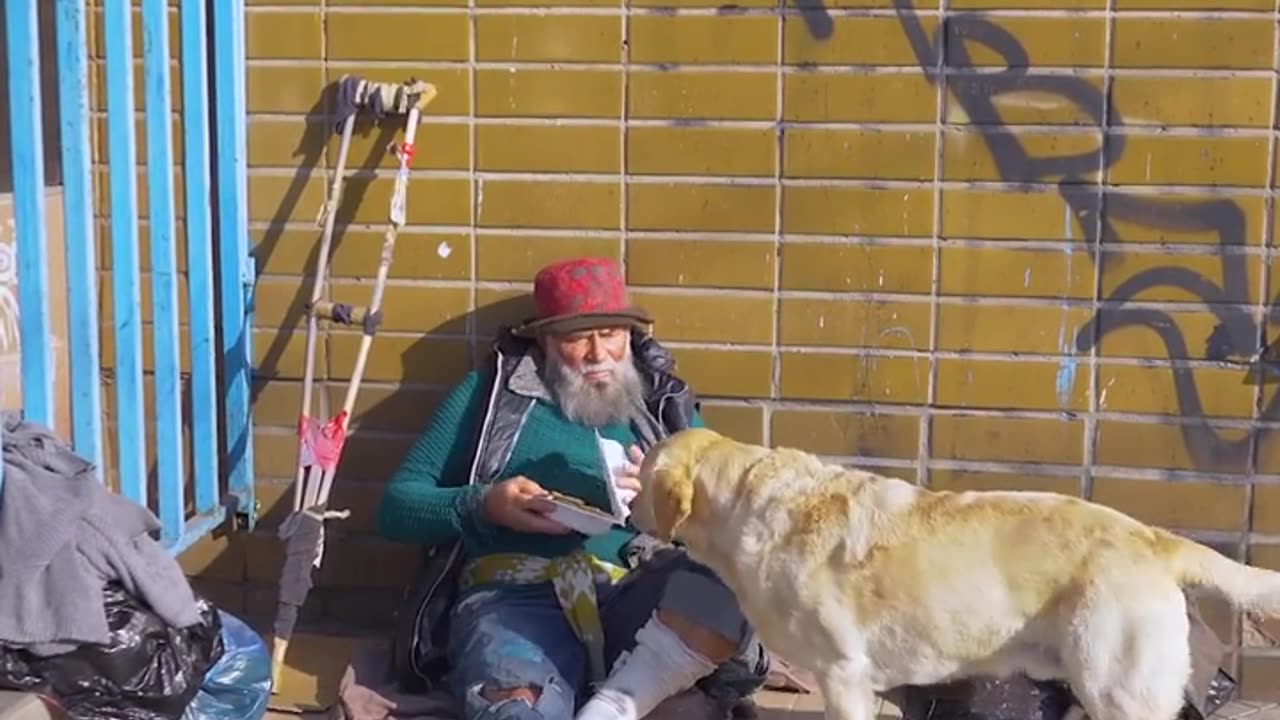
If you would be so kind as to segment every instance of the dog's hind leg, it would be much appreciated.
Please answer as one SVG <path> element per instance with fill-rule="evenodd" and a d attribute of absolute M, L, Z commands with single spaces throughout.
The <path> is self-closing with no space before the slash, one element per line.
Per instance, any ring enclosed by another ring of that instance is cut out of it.
<path fill-rule="evenodd" d="M 829 667 L 817 674 L 817 679 L 824 697 L 826 720 L 875 720 L 877 700 L 866 672 L 865 662 L 855 661 L 847 661 Z"/>
<path fill-rule="evenodd" d="M 1091 598 L 1088 609 L 1075 619 L 1065 657 L 1068 677 L 1073 691 L 1091 720 L 1175 720 L 1184 703 L 1184 692 L 1191 670 L 1190 654 L 1187 641 L 1189 631 L 1183 596 L 1176 587 L 1164 587 L 1153 581 L 1141 597 Z"/>
<path fill-rule="evenodd" d="M 1160 677 L 1142 687 L 1137 687 L 1137 681 L 1119 680 L 1108 686 L 1076 690 L 1076 682 L 1072 683 L 1073 690 L 1082 704 L 1089 720 L 1175 720 L 1184 704 L 1184 683 L 1172 681 L 1167 677 Z"/>

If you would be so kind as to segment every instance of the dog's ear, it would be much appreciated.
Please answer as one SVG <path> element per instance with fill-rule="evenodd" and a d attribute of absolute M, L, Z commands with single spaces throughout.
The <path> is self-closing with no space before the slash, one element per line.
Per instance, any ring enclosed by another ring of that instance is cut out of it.
<path fill-rule="evenodd" d="M 668 542 L 673 541 L 676 530 L 691 514 L 694 489 L 692 479 L 683 468 L 661 468 L 654 473 L 653 488 L 655 492 L 653 500 L 654 519 L 656 526 L 656 533 L 659 539 Z"/>

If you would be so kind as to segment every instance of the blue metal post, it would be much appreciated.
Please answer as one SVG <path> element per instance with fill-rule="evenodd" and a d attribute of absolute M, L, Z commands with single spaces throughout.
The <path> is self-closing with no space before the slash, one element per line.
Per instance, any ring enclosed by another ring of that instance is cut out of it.
<path fill-rule="evenodd" d="M 131 4 L 128 0 L 104 0 L 102 11 L 104 20 L 111 231 L 115 362 L 117 440 L 119 456 L 118 469 L 122 494 L 139 505 L 147 506 L 147 486 L 142 351 L 140 277 L 137 222 L 138 212 L 136 192 Z"/>
<path fill-rule="evenodd" d="M 209 112 L 207 69 L 206 16 L 204 0 L 182 0 L 180 9 L 181 61 L 183 88 L 183 113 L 189 322 L 190 328 L 192 436 L 195 512 L 203 514 L 219 509 L 217 493 L 220 479 L 217 439 L 218 398 L 216 369 L 213 243 L 209 199 L 212 188 L 210 183 Z"/>
<path fill-rule="evenodd" d="M 154 374 L 157 469 L 159 498 L 158 513 L 162 526 L 162 540 L 167 543 L 175 541 L 182 535 L 185 517 L 182 433 L 183 425 L 176 247 L 175 243 L 173 173 L 167 0 L 142 0 L 142 28 L 146 122 L 153 321 Z"/>
<path fill-rule="evenodd" d="M 9 104 L 12 168 L 14 178 L 15 222 L 23 406 L 26 419 L 53 427 L 53 364 L 48 293 L 48 261 L 45 220 L 46 209 L 40 77 L 40 41 L 37 0 L 5 0 L 9 72 Z"/>
<path fill-rule="evenodd" d="M 86 18 L 86 8 L 83 0 L 57 0 L 57 39 L 62 173 L 64 190 L 70 369 L 73 443 L 77 453 L 95 464 L 98 478 L 102 480 L 103 449 L 100 377 L 99 311 L 98 304 L 90 132 Z"/>
<path fill-rule="evenodd" d="M 224 392 L 227 453 L 228 491 L 238 499 L 240 513 L 246 513 L 251 524 L 255 521 L 252 442 L 250 418 L 251 343 L 252 325 L 251 303 L 253 275 L 248 255 L 247 214 L 244 0 L 223 0 L 213 5 L 215 76 L 216 92 L 217 184 L 222 326 L 223 330 Z"/>

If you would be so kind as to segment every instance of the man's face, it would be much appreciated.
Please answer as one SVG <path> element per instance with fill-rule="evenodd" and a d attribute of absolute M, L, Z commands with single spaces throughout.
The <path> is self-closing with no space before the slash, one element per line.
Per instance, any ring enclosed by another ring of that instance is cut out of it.
<path fill-rule="evenodd" d="M 544 337 L 542 343 L 547 362 L 543 376 L 565 416 L 572 420 L 596 427 L 626 420 L 642 401 L 644 391 L 640 376 L 631 358 L 629 329 L 625 327 L 607 327 Z"/>
<path fill-rule="evenodd" d="M 578 373 L 584 382 L 598 387 L 614 383 L 619 379 L 618 368 L 628 356 L 630 334 L 625 327 L 608 327 L 552 336 L 548 340 L 549 349 L 557 354 L 561 364 L 568 370 Z"/>

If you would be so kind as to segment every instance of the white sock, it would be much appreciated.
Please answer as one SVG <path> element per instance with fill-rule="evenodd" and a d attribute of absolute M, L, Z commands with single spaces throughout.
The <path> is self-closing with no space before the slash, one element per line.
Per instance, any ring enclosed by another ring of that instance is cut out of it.
<path fill-rule="evenodd" d="M 688 647 L 678 635 L 660 621 L 656 614 L 637 632 L 635 649 L 619 657 L 608 677 L 576 715 L 576 720 L 640 720 L 663 701 L 691 687 L 696 681 L 712 672 L 717 667 L 709 659 Z"/>

